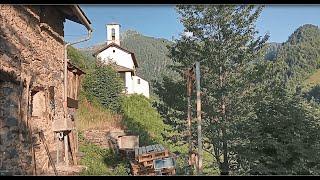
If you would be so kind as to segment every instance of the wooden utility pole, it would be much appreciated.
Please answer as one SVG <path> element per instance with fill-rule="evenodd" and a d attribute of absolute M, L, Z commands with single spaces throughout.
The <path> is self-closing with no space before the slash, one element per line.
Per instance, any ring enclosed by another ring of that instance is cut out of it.
<path fill-rule="evenodd" d="M 189 153 L 189 165 L 188 169 L 190 176 L 192 173 L 192 140 L 191 135 L 192 137 L 191 128 L 191 103 L 192 85 L 192 76 L 193 74 L 192 69 L 188 69 L 186 73 L 187 79 L 187 113 L 188 131 L 188 135 Z"/>
<path fill-rule="evenodd" d="M 195 80 L 196 84 L 196 94 L 197 98 L 196 100 L 197 120 L 198 126 L 197 124 L 198 140 L 198 151 L 196 161 L 196 170 L 197 174 L 201 175 L 202 173 L 202 155 L 203 157 L 202 148 L 202 142 L 201 121 L 201 104 L 200 77 L 200 64 L 201 63 L 197 62 L 195 64 L 191 69 L 187 70 L 187 99 L 188 107 L 187 111 L 188 131 L 189 152 L 189 174 L 193 173 L 192 172 L 192 164 L 193 160 L 192 151 L 192 141 L 191 116 L 191 98 L 193 83 Z"/>
<path fill-rule="evenodd" d="M 200 64 L 198 61 L 195 64 L 196 71 L 195 69 L 196 76 L 196 92 L 197 98 L 196 102 L 197 106 L 197 117 L 198 129 L 197 127 L 198 133 L 198 164 L 197 169 L 198 173 L 197 174 L 201 175 L 202 173 L 202 140 L 201 123 L 201 98 L 200 81 Z"/>

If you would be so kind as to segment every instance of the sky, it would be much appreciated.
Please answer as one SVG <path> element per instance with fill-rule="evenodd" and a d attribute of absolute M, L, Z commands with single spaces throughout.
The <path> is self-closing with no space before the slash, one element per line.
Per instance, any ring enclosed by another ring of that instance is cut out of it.
<path fill-rule="evenodd" d="M 76 47 L 88 47 L 98 43 L 103 43 L 106 39 L 106 24 L 114 22 L 121 24 L 121 32 L 129 29 L 137 31 L 144 35 L 159 38 L 164 38 L 170 40 L 173 38 L 178 38 L 179 34 L 183 32 L 183 26 L 179 20 L 179 15 L 175 10 L 173 5 L 111 5 L 79 5 L 83 10 L 91 22 L 94 30 L 92 38 L 88 41 L 76 45 Z M 259 35 L 263 35 L 267 33 L 270 35 L 269 42 L 285 42 L 291 34 L 299 27 L 305 24 L 313 24 L 320 27 L 320 5 L 267 5 L 262 12 L 256 24 Z M 67 20 L 65 24 L 65 38 L 68 42 L 76 40 L 80 37 L 85 36 L 87 32 L 85 27 L 71 21 Z"/>

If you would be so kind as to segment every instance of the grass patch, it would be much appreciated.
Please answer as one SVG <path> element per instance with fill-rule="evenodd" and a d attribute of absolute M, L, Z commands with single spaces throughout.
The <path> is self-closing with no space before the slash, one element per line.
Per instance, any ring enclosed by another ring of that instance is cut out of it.
<path fill-rule="evenodd" d="M 122 107 L 123 119 L 123 123 L 126 128 L 135 134 L 139 135 L 140 145 L 141 146 L 160 143 L 164 143 L 162 135 L 165 129 L 165 125 L 160 115 L 157 110 L 152 107 L 150 100 L 141 95 L 135 95 L 131 95 L 123 98 Z"/>
<path fill-rule="evenodd" d="M 127 161 L 121 159 L 112 152 L 112 150 L 108 149 L 103 149 L 93 144 L 86 141 L 82 138 L 80 138 L 80 151 L 84 153 L 84 157 L 81 158 L 80 163 L 82 165 L 86 166 L 88 170 L 82 171 L 80 175 L 112 175 L 114 176 L 119 175 L 123 176 L 124 175 L 129 175 L 127 171 L 128 167 L 128 165 Z"/>
<path fill-rule="evenodd" d="M 320 84 L 320 69 L 319 69 L 316 71 L 310 76 L 304 81 L 305 89 L 309 89 L 319 84 Z"/>
<path fill-rule="evenodd" d="M 98 103 L 92 103 L 88 101 L 85 97 L 81 96 L 79 103 L 79 108 L 76 114 L 76 122 L 77 127 L 81 132 L 81 130 L 94 129 L 119 129 L 123 128 L 121 126 L 122 116 L 118 114 L 114 113 L 107 109 L 103 107 Z"/>

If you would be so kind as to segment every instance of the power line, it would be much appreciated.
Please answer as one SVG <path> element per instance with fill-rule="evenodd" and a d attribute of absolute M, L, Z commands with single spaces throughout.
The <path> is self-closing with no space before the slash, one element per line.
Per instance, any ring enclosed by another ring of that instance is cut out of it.
<path fill-rule="evenodd" d="M 80 34 L 78 35 L 63 35 L 66 36 L 71 36 L 75 37 L 80 36 L 84 36 L 88 34 Z"/>

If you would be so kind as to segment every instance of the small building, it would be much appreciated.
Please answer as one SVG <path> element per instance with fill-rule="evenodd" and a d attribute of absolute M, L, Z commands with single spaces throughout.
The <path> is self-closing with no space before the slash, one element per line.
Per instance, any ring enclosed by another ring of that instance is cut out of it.
<path fill-rule="evenodd" d="M 61 163 L 66 163 L 70 160 L 70 164 L 76 164 L 74 156 L 77 151 L 76 137 L 74 133 L 75 128 L 73 120 L 73 116 L 77 106 L 77 96 L 80 78 L 83 72 L 71 64 L 67 68 L 66 49 L 66 44 L 64 40 L 64 23 L 67 19 L 85 26 L 91 32 L 90 22 L 85 15 L 79 6 L 75 5 L 56 6 L 22 5 L 0 5 L 0 174 L 5 173 L 16 175 L 31 175 L 48 174 L 52 173 L 54 168 Z M 68 85 L 68 92 L 66 93 L 66 84 Z M 69 69 L 68 77 L 65 77 Z M 68 97 L 67 102 L 65 93 Z"/>
<path fill-rule="evenodd" d="M 149 83 L 137 75 L 136 71 L 139 66 L 134 53 L 120 46 L 120 25 L 115 23 L 107 24 L 107 42 L 93 53 L 94 56 L 102 61 L 106 64 L 109 64 L 113 66 L 115 70 L 119 73 L 122 78 L 125 85 L 125 94 L 141 94 L 148 98 L 149 98 Z"/>

